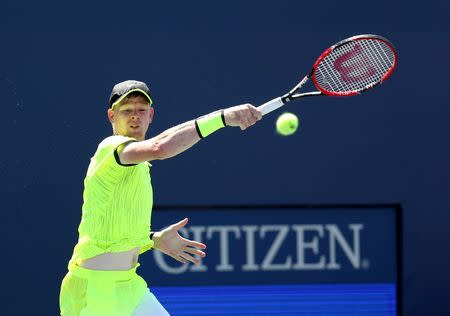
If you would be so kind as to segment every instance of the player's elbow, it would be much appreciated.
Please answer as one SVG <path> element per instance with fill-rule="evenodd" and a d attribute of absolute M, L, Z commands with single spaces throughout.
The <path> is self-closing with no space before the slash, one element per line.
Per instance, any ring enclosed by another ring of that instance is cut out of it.
<path fill-rule="evenodd" d="M 161 160 L 166 158 L 166 153 L 164 147 L 161 143 L 157 142 L 135 142 L 125 147 L 123 151 L 120 154 L 120 159 L 122 163 L 127 164 L 137 164 L 146 161 Z"/>
<path fill-rule="evenodd" d="M 172 157 L 176 155 L 176 150 L 174 150 L 173 145 L 164 138 L 154 138 L 149 140 L 133 143 L 127 146 L 128 150 L 128 159 L 135 161 L 135 163 L 146 161 L 159 160 L 163 160 Z"/>
<path fill-rule="evenodd" d="M 151 151 L 151 158 L 152 156 L 154 160 L 163 160 L 170 157 L 170 156 L 167 146 L 163 143 L 157 142 L 153 144 Z"/>
<path fill-rule="evenodd" d="M 152 152 L 151 156 L 156 160 L 162 160 L 167 159 L 173 157 L 177 155 L 177 152 L 173 145 L 168 142 L 161 140 L 162 141 L 157 141 L 152 144 Z"/>
<path fill-rule="evenodd" d="M 154 141 L 147 145 L 144 150 L 143 153 L 146 161 L 157 160 L 161 160 L 165 159 L 169 157 L 167 146 L 162 142 L 158 141 Z"/>

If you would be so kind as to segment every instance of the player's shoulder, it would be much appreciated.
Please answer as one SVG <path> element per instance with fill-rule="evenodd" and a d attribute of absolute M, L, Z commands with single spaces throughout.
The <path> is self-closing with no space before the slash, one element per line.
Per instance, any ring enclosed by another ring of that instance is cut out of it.
<path fill-rule="evenodd" d="M 111 147 L 115 148 L 120 145 L 127 142 L 134 141 L 138 141 L 134 138 L 120 135 L 115 135 L 104 138 L 102 141 L 101 141 L 98 147 L 99 149 Z"/>

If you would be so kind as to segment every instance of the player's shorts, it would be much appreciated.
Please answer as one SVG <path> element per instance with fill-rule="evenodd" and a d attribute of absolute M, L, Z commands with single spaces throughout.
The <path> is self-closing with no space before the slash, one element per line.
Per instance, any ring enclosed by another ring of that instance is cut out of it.
<path fill-rule="evenodd" d="M 103 271 L 86 269 L 76 265 L 69 266 L 69 271 L 64 278 L 62 282 L 60 294 L 60 312 L 62 316 L 134 316 L 146 314 L 157 315 L 169 315 L 149 290 L 147 284 L 143 278 L 136 274 L 136 270 L 139 265 L 139 262 L 134 268 L 124 271 Z"/>

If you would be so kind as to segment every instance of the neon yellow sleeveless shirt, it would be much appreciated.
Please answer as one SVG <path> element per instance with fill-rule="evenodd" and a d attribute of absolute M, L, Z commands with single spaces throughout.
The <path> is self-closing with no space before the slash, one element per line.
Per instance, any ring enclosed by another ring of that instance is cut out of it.
<path fill-rule="evenodd" d="M 108 252 L 118 252 L 130 250 L 136 247 L 140 247 L 142 253 L 150 249 L 153 245 L 153 241 L 149 238 L 151 223 L 151 212 L 153 204 L 153 193 L 151 183 L 149 166 L 148 162 L 127 166 L 119 164 L 115 156 L 116 149 L 119 145 L 136 140 L 125 136 L 111 136 L 101 142 L 91 160 L 84 182 L 82 217 L 78 230 L 79 238 L 69 265 L 74 264 L 86 259 Z"/>

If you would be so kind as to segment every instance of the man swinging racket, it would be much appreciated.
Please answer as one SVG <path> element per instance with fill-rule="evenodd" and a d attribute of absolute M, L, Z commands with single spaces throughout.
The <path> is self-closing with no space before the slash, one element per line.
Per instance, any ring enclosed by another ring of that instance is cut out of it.
<path fill-rule="evenodd" d="M 62 281 L 60 295 L 60 308 L 62 316 L 157 316 L 169 314 L 150 291 L 144 279 L 136 273 L 139 255 L 150 249 L 157 249 L 183 263 L 188 262 L 199 264 L 198 256 L 204 257 L 206 245 L 181 237 L 177 232 L 189 222 L 187 218 L 158 232 L 151 232 L 150 228 L 153 199 L 149 161 L 166 159 L 178 155 L 212 133 L 226 126 L 237 126 L 244 130 L 262 118 L 261 111 L 249 104 L 244 104 L 217 111 L 171 128 L 152 138 L 146 140 L 145 135 L 154 117 L 154 110 L 148 87 L 144 82 L 129 80 L 117 84 L 113 87 L 109 102 L 110 106 L 107 113 L 113 129 L 113 136 L 108 137 L 101 142 L 91 160 L 84 182 L 82 216 L 79 228 L 79 238 L 68 266 L 68 272 Z"/>

